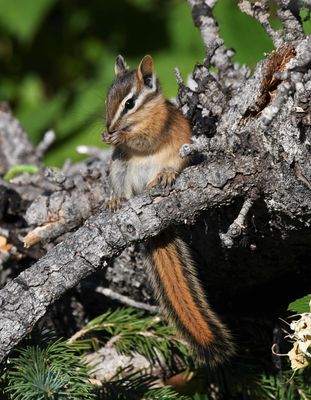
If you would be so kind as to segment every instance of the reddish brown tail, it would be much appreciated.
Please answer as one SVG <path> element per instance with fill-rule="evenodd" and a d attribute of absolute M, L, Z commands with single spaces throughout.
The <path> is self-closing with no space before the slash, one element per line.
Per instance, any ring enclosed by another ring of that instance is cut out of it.
<path fill-rule="evenodd" d="M 211 365 L 222 363 L 234 353 L 234 345 L 230 334 L 225 326 L 211 309 L 206 299 L 187 246 L 180 238 L 172 237 L 167 233 L 162 233 L 161 235 L 151 240 L 147 245 L 148 258 L 151 280 L 156 296 L 165 315 L 175 326 L 181 334 L 192 346 L 202 361 L 207 362 Z"/>

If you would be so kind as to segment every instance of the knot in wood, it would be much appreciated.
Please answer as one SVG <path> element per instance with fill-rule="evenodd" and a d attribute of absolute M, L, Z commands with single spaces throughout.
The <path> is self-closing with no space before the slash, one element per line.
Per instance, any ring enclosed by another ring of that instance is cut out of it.
<path fill-rule="evenodd" d="M 127 224 L 126 227 L 129 234 L 134 234 L 136 231 L 135 227 L 131 224 Z"/>
<path fill-rule="evenodd" d="M 122 213 L 119 214 L 118 219 L 118 224 L 123 235 L 125 239 L 133 240 L 138 238 L 140 233 L 140 227 L 141 223 L 135 211 L 130 208 L 124 208 Z"/>

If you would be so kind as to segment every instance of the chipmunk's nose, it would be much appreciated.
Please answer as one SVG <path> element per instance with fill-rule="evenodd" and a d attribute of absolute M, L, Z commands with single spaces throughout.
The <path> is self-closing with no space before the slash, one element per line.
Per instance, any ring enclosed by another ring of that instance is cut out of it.
<path fill-rule="evenodd" d="M 107 120 L 106 125 L 107 130 L 109 134 L 111 134 L 117 130 L 117 125 L 116 123 L 112 123 L 112 121 L 111 120 Z"/>

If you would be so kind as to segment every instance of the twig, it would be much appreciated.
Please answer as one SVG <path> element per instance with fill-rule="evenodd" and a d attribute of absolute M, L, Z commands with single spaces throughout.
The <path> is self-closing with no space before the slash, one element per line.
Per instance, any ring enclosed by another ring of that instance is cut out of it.
<path fill-rule="evenodd" d="M 297 390 L 299 394 L 303 400 L 308 400 L 308 398 L 306 394 L 304 393 L 302 389 L 297 387 Z"/>
<path fill-rule="evenodd" d="M 125 296 L 114 291 L 109 288 L 106 288 L 99 286 L 94 290 L 98 293 L 102 294 L 110 299 L 119 301 L 119 302 L 128 306 L 147 311 L 153 313 L 158 313 L 159 311 L 159 307 L 136 301 L 132 299 L 127 296 Z"/>
<path fill-rule="evenodd" d="M 258 197 L 257 192 L 254 192 L 251 196 L 246 199 L 243 204 L 238 216 L 229 227 L 226 233 L 221 233 L 220 236 L 222 242 L 225 247 L 230 248 L 232 247 L 235 239 L 240 236 L 245 229 L 246 225 L 245 221 L 249 211 Z"/>
<path fill-rule="evenodd" d="M 43 139 L 42 140 L 38 145 L 36 148 L 36 154 L 39 159 L 41 159 L 46 152 L 53 143 L 55 141 L 56 137 L 55 132 L 52 130 L 48 130 L 44 135 Z"/>
<path fill-rule="evenodd" d="M 232 67 L 232 65 L 222 38 L 220 37 L 217 23 L 213 16 L 212 11 L 217 1 L 218 0 L 188 0 L 188 1 L 192 8 L 192 14 L 195 25 L 200 29 L 202 38 L 206 49 L 206 60 L 205 65 L 207 66 L 212 63 L 220 70 L 225 70 Z"/>
<path fill-rule="evenodd" d="M 284 31 L 284 41 L 288 42 L 288 43 L 303 39 L 304 35 L 302 23 L 300 19 L 299 10 L 299 6 L 298 1 L 284 0 L 278 0 L 279 6 L 277 12 L 279 17 L 282 22 Z"/>
<path fill-rule="evenodd" d="M 175 75 L 178 86 L 178 95 L 176 98 L 178 106 L 180 107 L 185 116 L 187 116 L 188 108 L 187 103 L 189 98 L 191 97 L 192 93 L 191 89 L 185 85 L 180 71 L 176 66 L 175 71 Z"/>
<path fill-rule="evenodd" d="M 184 158 L 190 155 L 200 152 L 208 151 L 209 147 L 209 139 L 205 136 L 200 136 L 196 137 L 192 137 L 192 143 L 190 144 L 185 144 L 180 148 L 179 153 L 181 158 Z"/>

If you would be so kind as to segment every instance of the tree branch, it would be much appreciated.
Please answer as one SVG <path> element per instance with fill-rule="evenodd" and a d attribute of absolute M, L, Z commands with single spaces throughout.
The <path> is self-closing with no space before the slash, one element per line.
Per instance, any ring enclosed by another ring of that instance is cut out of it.
<path fill-rule="evenodd" d="M 101 294 L 113 300 L 115 300 L 129 307 L 133 307 L 142 310 L 147 311 L 153 313 L 157 313 L 160 311 L 159 307 L 144 303 L 136 301 L 128 297 L 115 292 L 109 288 L 105 288 L 100 286 L 96 288 L 96 292 Z"/>
<path fill-rule="evenodd" d="M 226 159 L 216 167 L 222 175 L 218 176 L 208 173 L 215 168 L 213 165 L 192 167 L 186 170 L 177 181 L 174 191 L 168 195 L 158 189 L 154 189 L 151 194 L 146 194 L 130 200 L 126 206 L 112 216 L 104 211 L 86 221 L 84 225 L 60 244 L 48 251 L 46 255 L 8 284 L 0 292 L 0 309 L 1 313 L 0 334 L 0 362 L 9 352 L 25 335 L 44 314 L 48 306 L 69 289 L 74 287 L 84 278 L 105 264 L 128 245 L 156 235 L 171 224 L 182 223 L 186 219 L 194 219 L 199 212 L 231 200 L 242 193 L 242 188 L 251 177 L 236 174 L 232 160 Z M 196 190 L 194 195 L 193 188 L 195 184 Z"/>

